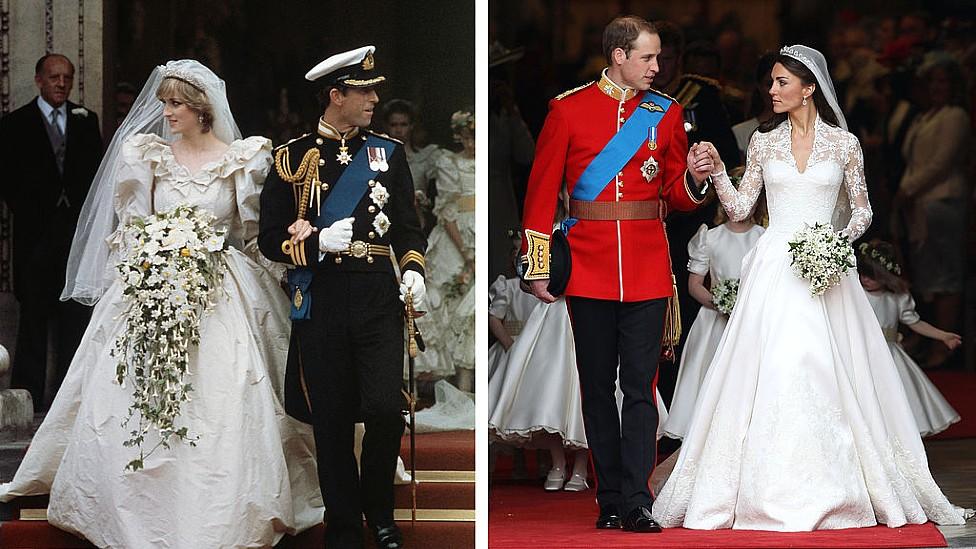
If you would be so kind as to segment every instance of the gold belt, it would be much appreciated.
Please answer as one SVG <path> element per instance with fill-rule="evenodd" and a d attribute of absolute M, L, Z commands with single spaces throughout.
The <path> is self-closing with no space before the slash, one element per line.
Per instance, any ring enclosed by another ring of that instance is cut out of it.
<path fill-rule="evenodd" d="M 458 211 L 463 212 L 471 212 L 475 211 L 476 198 L 475 195 L 464 195 L 457 200 Z"/>
<path fill-rule="evenodd" d="M 655 219 L 659 218 L 659 200 L 609 202 L 597 201 L 585 201 L 571 199 L 569 206 L 570 216 L 581 220 L 597 220 L 601 221 Z"/>
<path fill-rule="evenodd" d="M 337 253 L 338 256 L 350 256 L 354 258 L 361 259 L 365 258 L 367 262 L 373 263 L 373 256 L 380 256 L 391 257 L 393 253 L 389 245 L 374 245 L 358 240 L 350 243 L 349 248 Z M 336 263 L 341 263 L 341 257 L 336 257 Z"/>
<path fill-rule="evenodd" d="M 892 328 L 883 328 L 882 330 L 884 335 L 887 342 L 892 343 L 898 343 L 900 334 L 899 333 L 897 327 Z"/>
<path fill-rule="evenodd" d="M 516 320 L 504 320 L 503 325 L 506 331 L 509 335 L 514 337 L 520 335 L 522 330 L 524 326 L 524 322 Z"/>

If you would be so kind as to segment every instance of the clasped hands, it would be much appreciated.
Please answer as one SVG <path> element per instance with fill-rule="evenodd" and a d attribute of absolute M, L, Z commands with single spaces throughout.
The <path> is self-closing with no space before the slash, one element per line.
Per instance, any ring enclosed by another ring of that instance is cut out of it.
<path fill-rule="evenodd" d="M 700 185 L 710 175 L 719 173 L 725 170 L 724 164 L 717 150 L 713 144 L 707 141 L 703 141 L 690 146 L 687 158 L 687 167 L 689 172 L 696 183 Z"/>
<path fill-rule="evenodd" d="M 336 221 L 327 228 L 320 230 L 305 219 L 299 219 L 290 225 L 287 230 L 290 235 L 293 244 L 298 244 L 308 238 L 312 233 L 319 232 L 319 251 L 336 253 L 348 250 L 352 239 L 354 218 L 350 217 Z"/>

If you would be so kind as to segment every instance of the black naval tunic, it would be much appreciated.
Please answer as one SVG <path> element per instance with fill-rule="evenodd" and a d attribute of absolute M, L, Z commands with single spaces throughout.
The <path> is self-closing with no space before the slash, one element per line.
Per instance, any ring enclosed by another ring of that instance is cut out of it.
<path fill-rule="evenodd" d="M 330 525 L 359 525 L 363 511 L 371 524 L 392 523 L 394 474 L 404 423 L 402 414 L 403 406 L 404 307 L 400 299 L 393 263 L 397 262 L 401 271 L 414 270 L 423 275 L 426 241 L 416 216 L 413 185 L 402 144 L 386 136 L 355 130 L 344 140 L 350 157 L 355 157 L 370 135 L 394 146 L 385 171 L 365 171 L 369 188 L 348 217 L 354 217 L 352 244 L 348 253 L 325 253 L 320 261 L 317 231 L 297 246 L 291 246 L 287 229 L 300 215 L 314 223 L 335 185 L 348 166 L 339 162 L 341 142 L 326 135 L 308 134 L 275 149 L 275 168 L 271 170 L 262 190 L 259 247 L 264 255 L 274 261 L 312 269 L 311 285 L 298 300 L 292 292 L 293 305 L 307 304 L 309 319 L 293 321 L 286 377 L 285 404 L 288 414 L 313 425 L 318 453 L 319 473 Z M 357 473 L 353 449 L 354 422 L 365 422 L 361 475 Z M 381 206 L 370 194 L 380 186 L 390 195 Z"/>

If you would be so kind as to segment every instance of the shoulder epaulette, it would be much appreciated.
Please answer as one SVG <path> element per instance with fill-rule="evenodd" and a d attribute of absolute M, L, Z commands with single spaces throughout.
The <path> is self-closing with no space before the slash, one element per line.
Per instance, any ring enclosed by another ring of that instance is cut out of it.
<path fill-rule="evenodd" d="M 385 133 L 378 132 L 370 129 L 366 129 L 365 131 L 370 134 L 375 136 L 381 138 L 394 142 L 401 145 L 404 145 L 404 142 L 396 138 L 394 138 Z"/>
<path fill-rule="evenodd" d="M 306 133 L 298 137 L 292 139 L 287 142 L 282 144 L 275 147 L 274 150 L 277 150 L 287 146 L 294 142 L 309 136 L 310 134 L 311 133 Z"/>
<path fill-rule="evenodd" d="M 677 99 L 676 99 L 661 91 L 650 87 L 649 91 L 662 97 L 670 100 L 673 102 L 677 102 Z"/>
<path fill-rule="evenodd" d="M 595 83 L 595 80 L 574 88 L 570 89 L 559 94 L 553 99 L 560 100 L 581 90 Z"/>
<path fill-rule="evenodd" d="M 717 88 L 721 88 L 722 86 L 720 82 L 716 79 L 692 73 L 686 73 L 684 76 L 692 80 L 695 80 L 699 82 L 713 86 Z"/>

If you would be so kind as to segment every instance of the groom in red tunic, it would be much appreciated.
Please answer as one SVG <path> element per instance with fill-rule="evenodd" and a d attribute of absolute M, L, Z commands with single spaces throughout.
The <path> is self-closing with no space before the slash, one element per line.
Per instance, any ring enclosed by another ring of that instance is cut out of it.
<path fill-rule="evenodd" d="M 563 224 L 571 252 L 572 269 L 565 292 L 572 319 L 586 435 L 597 475 L 597 499 L 601 509 L 596 528 L 618 528 L 638 532 L 660 532 L 650 513 L 652 498 L 648 483 L 656 458 L 657 411 L 655 389 L 666 307 L 673 288 L 672 270 L 662 218 L 669 209 L 691 211 L 704 200 L 708 176 L 714 168 L 707 154 L 689 154 L 680 103 L 651 88 L 661 47 L 655 26 L 636 16 L 615 18 L 604 30 L 603 47 L 608 64 L 600 80 L 562 94 L 553 100 L 539 139 L 528 185 L 523 218 L 522 276 L 535 296 L 548 303 L 556 299 L 550 292 L 549 247 L 558 195 L 564 183 L 570 196 L 569 217 Z M 618 367 L 624 402 L 619 417 L 614 395 Z"/>

